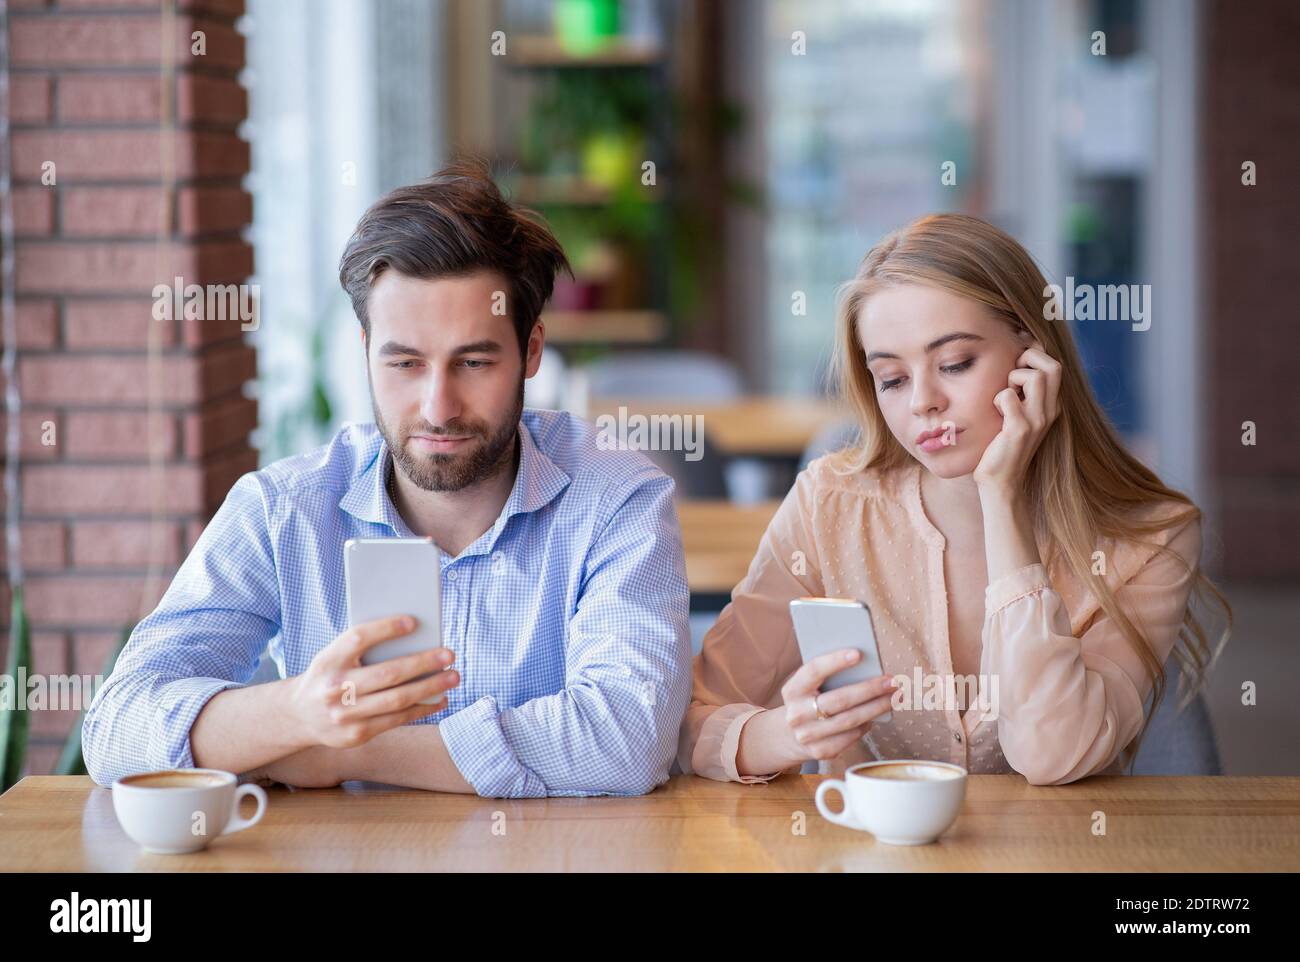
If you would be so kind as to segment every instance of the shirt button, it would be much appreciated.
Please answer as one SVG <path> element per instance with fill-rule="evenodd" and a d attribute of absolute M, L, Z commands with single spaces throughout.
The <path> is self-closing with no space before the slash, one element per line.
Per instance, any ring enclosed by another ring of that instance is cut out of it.
<path fill-rule="evenodd" d="M 957 742 L 960 743 L 962 742 L 962 738 L 961 734 L 957 733 L 954 733 L 954 737 Z"/>
<path fill-rule="evenodd" d="M 504 562 L 504 554 L 500 551 L 495 551 L 492 556 L 493 563 L 498 565 Z"/>
<path fill-rule="evenodd" d="M 455 582 L 458 576 L 456 570 L 449 570 L 447 573 L 447 579 L 450 581 Z"/>

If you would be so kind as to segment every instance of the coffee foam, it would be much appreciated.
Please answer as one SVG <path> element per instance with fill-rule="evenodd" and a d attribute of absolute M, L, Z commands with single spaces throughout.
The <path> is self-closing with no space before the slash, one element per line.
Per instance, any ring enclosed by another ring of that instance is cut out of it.
<path fill-rule="evenodd" d="M 888 780 L 911 781 L 943 781 L 962 777 L 961 773 L 947 767 L 925 762 L 900 761 L 871 765 L 861 766 L 851 770 L 852 774 L 863 777 Z"/>
<path fill-rule="evenodd" d="M 140 774 L 123 778 L 121 784 L 130 787 L 172 789 L 198 789 L 219 787 L 226 784 L 226 780 L 216 775 L 198 772 L 175 771 Z"/>

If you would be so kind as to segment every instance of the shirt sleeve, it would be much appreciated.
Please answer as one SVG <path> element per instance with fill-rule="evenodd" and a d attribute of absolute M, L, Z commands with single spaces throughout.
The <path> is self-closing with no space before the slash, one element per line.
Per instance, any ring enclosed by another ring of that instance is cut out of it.
<path fill-rule="evenodd" d="M 1051 586 L 1042 563 L 1012 571 L 987 587 L 981 672 L 998 681 L 997 724 L 1001 748 L 1009 764 L 1034 785 L 1066 784 L 1103 771 L 1115 762 L 1140 729 L 1144 719 L 1144 704 L 1152 688 L 1142 662 L 1118 627 L 1101 609 L 1079 637 L 1073 635 L 1068 613 L 1059 594 Z M 1173 554 L 1156 550 L 1115 591 L 1117 603 L 1152 646 L 1157 662 L 1163 666 L 1178 638 L 1201 552 L 1200 521 L 1195 519 L 1160 534 Z"/>
<path fill-rule="evenodd" d="M 280 600 L 277 574 L 268 531 L 268 506 L 260 479 L 253 472 L 239 478 L 179 569 L 156 609 L 136 625 L 109 678 L 98 688 L 82 724 L 82 749 L 88 773 L 97 784 L 108 786 L 121 776 L 153 770 L 194 767 L 189 731 L 203 707 L 217 692 L 246 684 L 254 676 L 263 649 L 280 628 Z"/>
<path fill-rule="evenodd" d="M 679 525 L 672 500 L 673 481 L 655 469 L 614 512 L 587 552 L 582 588 L 565 640 L 565 686 L 557 693 L 535 698 L 517 707 L 501 709 L 490 695 L 441 721 L 440 732 L 454 764 L 479 795 L 497 797 L 640 795 L 667 781 L 680 723 L 690 692 L 689 598 Z"/>
<path fill-rule="evenodd" d="M 815 481 L 807 469 L 799 475 L 764 534 L 745 578 L 733 590 L 731 600 L 702 641 L 702 649 L 694 662 L 692 699 L 683 724 L 677 760 L 682 771 L 718 780 L 748 783 L 766 782 L 783 773 L 739 775 L 736 762 L 742 728 L 758 711 L 782 706 L 780 688 L 802 662 L 789 613 L 789 601 L 800 597 L 821 595 L 820 561 L 812 532 Z"/>

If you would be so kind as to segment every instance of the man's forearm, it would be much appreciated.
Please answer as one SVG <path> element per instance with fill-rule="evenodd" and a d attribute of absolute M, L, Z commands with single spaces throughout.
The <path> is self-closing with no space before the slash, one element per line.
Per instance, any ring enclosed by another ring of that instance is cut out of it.
<path fill-rule="evenodd" d="M 405 725 L 382 733 L 356 749 L 348 749 L 343 754 L 344 778 L 370 781 L 434 791 L 474 794 L 475 788 L 464 779 L 452 760 L 437 725 Z"/>
<path fill-rule="evenodd" d="M 219 769 L 241 774 L 310 747 L 311 743 L 288 721 L 286 708 L 290 678 L 277 681 L 221 691 L 208 701 L 195 720 L 190 733 L 191 750 L 196 767 Z"/>

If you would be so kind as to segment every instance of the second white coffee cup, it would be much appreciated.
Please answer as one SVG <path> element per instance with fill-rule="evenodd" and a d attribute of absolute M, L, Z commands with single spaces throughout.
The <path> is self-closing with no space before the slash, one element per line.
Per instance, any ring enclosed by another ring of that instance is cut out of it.
<path fill-rule="evenodd" d="M 956 764 L 925 760 L 888 760 L 857 765 L 847 771 L 844 779 L 826 779 L 817 788 L 815 803 L 824 818 L 839 825 L 868 832 L 882 842 L 898 845 L 918 845 L 935 841 L 953 822 L 959 813 L 965 794 L 967 771 Z M 826 794 L 837 790 L 844 798 L 844 808 L 838 812 L 831 811 L 826 804 Z"/>

